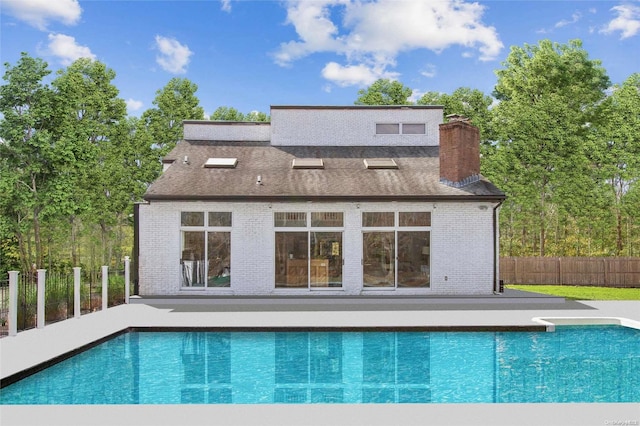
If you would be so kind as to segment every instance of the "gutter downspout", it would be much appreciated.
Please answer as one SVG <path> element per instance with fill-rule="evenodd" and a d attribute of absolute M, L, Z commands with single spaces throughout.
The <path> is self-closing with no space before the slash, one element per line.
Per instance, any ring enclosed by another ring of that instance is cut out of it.
<path fill-rule="evenodd" d="M 498 271 L 499 259 L 498 255 L 499 253 L 498 228 L 497 214 L 500 207 L 504 202 L 504 200 L 500 200 L 493 208 L 493 215 L 492 219 L 493 223 L 493 257 L 494 261 L 493 268 L 494 294 L 500 294 L 499 277 L 499 269 Z"/>
<path fill-rule="evenodd" d="M 134 284 L 134 295 L 139 295 L 139 248 L 140 250 L 139 243 L 140 232 L 139 225 L 139 211 L 140 203 L 134 203 L 133 208 L 134 233 L 133 250 L 132 256 L 133 258 L 133 267 L 131 270 L 131 277 Z"/>

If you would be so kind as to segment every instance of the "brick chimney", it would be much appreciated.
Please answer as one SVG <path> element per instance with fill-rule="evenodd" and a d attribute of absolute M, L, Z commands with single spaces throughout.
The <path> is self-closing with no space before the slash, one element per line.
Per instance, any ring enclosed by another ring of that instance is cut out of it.
<path fill-rule="evenodd" d="M 480 157 L 479 146 L 480 142 L 479 129 L 471 124 L 467 118 L 459 115 L 448 115 L 449 122 L 439 125 L 439 145 L 440 173 L 440 182 L 453 187 L 459 188 L 480 180 Z"/>

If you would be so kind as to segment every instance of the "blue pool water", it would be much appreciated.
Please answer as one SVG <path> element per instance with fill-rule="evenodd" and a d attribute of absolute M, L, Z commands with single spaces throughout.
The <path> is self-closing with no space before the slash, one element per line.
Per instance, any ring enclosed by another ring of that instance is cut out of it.
<path fill-rule="evenodd" d="M 640 330 L 614 326 L 589 326 L 585 327 L 558 327 L 555 333 L 535 332 L 136 332 L 124 334 L 0 390 L 0 404 L 154 404 L 215 403 L 258 404 L 287 403 L 457 403 L 560 402 L 640 402 Z"/>

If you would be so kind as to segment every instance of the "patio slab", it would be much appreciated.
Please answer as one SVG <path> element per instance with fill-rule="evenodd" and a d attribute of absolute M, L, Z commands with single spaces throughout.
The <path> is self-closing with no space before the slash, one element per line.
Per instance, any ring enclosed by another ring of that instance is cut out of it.
<path fill-rule="evenodd" d="M 123 305 L 50 325 L 44 328 L 20 332 L 17 336 L 0 339 L 0 375 L 3 379 L 130 327 L 214 327 L 234 328 L 327 327 L 527 327 L 537 324 L 534 318 L 554 318 L 570 322 L 570 318 L 578 318 L 583 322 L 590 318 L 623 318 L 640 323 L 640 301 L 626 301 L 523 303 L 474 304 L 459 300 L 445 303 L 419 303 L 399 299 L 389 304 L 377 300 L 365 305 L 348 299 L 337 303 L 323 303 L 319 300 L 273 299 L 259 303 L 254 299 L 209 303 L 187 303 L 183 300 L 159 303 Z M 81 424 L 185 424 L 298 424 L 361 424 L 365 425 L 394 424 L 433 424 L 522 424 L 571 425 L 640 424 L 640 404 L 466 404 L 350 405 L 344 405 L 192 406 L 0 406 L 0 421 L 1 425 L 40 424 L 69 424 L 69 419 L 82 419 Z"/>

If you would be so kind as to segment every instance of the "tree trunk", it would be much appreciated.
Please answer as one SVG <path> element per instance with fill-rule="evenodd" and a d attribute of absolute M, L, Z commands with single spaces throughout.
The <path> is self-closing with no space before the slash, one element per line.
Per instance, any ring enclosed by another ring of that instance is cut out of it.
<path fill-rule="evenodd" d="M 41 237 L 40 225 L 39 220 L 39 210 L 36 206 L 33 211 L 34 233 L 35 251 L 36 249 L 35 260 L 36 268 L 43 268 L 43 255 L 42 250 L 43 252 Z"/>
<path fill-rule="evenodd" d="M 539 227 L 540 225 L 539 236 L 539 254 L 541 257 L 545 256 L 545 219 L 545 192 L 543 191 L 541 195 L 541 199 L 540 219 Z"/>
<path fill-rule="evenodd" d="M 618 208 L 616 213 L 617 227 L 617 231 L 616 252 L 616 256 L 620 256 L 623 250 L 623 246 L 622 223 L 622 216 L 621 209 Z"/>
<path fill-rule="evenodd" d="M 77 230 L 76 217 L 72 215 L 70 219 L 71 229 L 70 241 L 71 243 L 71 261 L 73 266 L 79 266 L 78 257 L 78 249 L 77 234 L 78 234 Z"/>
<path fill-rule="evenodd" d="M 108 244 L 108 228 L 104 221 L 101 221 L 100 226 L 101 230 L 102 254 L 102 265 L 108 265 L 109 258 L 108 257 L 108 253 L 109 251 L 107 246 Z"/>

